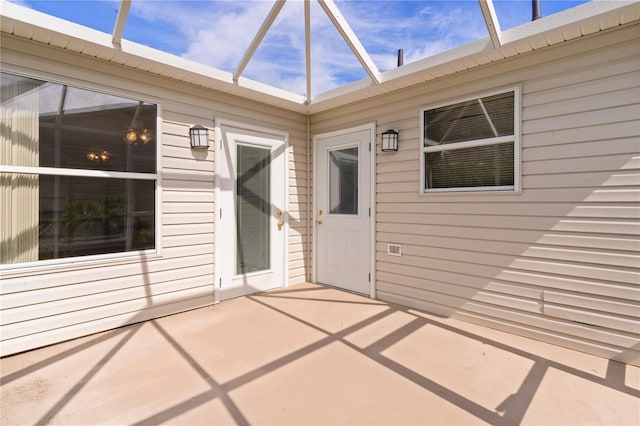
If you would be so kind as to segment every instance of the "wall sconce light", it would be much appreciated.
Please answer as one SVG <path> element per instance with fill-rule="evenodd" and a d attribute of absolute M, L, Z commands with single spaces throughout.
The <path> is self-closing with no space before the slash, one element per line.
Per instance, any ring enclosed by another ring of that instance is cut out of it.
<path fill-rule="evenodd" d="M 195 125 L 189 129 L 189 132 L 191 148 L 198 149 L 207 149 L 209 146 L 209 142 L 208 129 L 200 125 Z"/>
<path fill-rule="evenodd" d="M 382 152 L 398 151 L 398 136 L 399 134 L 397 130 L 390 129 L 382 133 L 382 143 L 381 148 Z"/>

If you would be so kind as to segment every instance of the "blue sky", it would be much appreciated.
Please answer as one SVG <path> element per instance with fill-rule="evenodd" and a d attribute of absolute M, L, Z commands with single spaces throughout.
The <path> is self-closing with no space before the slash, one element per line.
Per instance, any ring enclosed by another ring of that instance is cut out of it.
<path fill-rule="evenodd" d="M 272 0 L 237 1 L 225 0 L 209 1 L 133 0 L 123 38 L 228 71 L 233 72 L 273 4 Z M 488 36 L 477 0 L 445 1 L 409 1 L 335 0 L 336 4 L 380 70 L 384 71 L 396 66 L 397 50 L 402 47 L 406 64 Z M 303 1 L 289 0 L 244 72 L 243 76 L 300 94 L 306 93 Z M 368 76 L 316 1 L 311 4 L 312 74 L 312 93 L 317 94 Z M 15 3 L 107 33 L 112 33 L 120 0 L 14 0 Z M 531 0 L 493 0 L 500 26 L 505 30 L 531 21 Z M 541 0 L 542 15 L 547 16 L 584 3 L 588 0 Z"/>

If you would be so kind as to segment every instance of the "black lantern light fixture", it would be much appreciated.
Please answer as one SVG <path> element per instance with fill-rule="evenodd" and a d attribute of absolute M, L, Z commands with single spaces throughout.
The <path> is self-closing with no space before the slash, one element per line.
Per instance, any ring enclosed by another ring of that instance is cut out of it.
<path fill-rule="evenodd" d="M 209 140 L 208 129 L 200 125 L 195 125 L 189 129 L 190 140 L 191 148 L 198 149 L 207 149 L 209 146 Z"/>
<path fill-rule="evenodd" d="M 399 132 L 393 129 L 390 129 L 382 133 L 381 150 L 384 152 L 392 152 L 398 150 L 398 138 Z"/>

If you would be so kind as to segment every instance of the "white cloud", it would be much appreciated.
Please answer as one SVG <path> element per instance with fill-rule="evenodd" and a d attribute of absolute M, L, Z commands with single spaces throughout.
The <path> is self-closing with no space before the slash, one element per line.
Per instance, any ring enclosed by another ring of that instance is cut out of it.
<path fill-rule="evenodd" d="M 370 10 L 364 11 L 360 8 L 351 12 L 349 18 L 356 32 L 375 58 L 380 61 L 378 66 L 383 70 L 395 67 L 397 62 L 397 50 L 403 48 L 405 63 L 412 62 L 488 36 L 477 2 L 431 2 L 373 2 L 369 4 Z M 351 6 L 355 4 L 350 2 L 346 4 Z M 404 8 L 398 5 L 403 4 Z"/>
<path fill-rule="evenodd" d="M 234 2 L 220 1 L 211 2 L 195 1 L 133 1 L 132 6 L 132 12 L 144 19 L 153 22 L 159 22 L 174 27 L 177 33 L 184 37 L 185 48 L 180 55 L 228 71 L 233 71 L 260 26 L 264 20 L 271 6 L 270 2 L 260 1 L 249 2 L 243 1 Z"/>
<path fill-rule="evenodd" d="M 246 75 L 251 78 L 257 79 L 300 94 L 306 94 L 306 62 L 305 55 L 306 49 L 304 31 L 304 14 L 302 2 L 287 2 L 278 18 L 247 68 Z M 345 83 L 344 74 L 362 73 L 362 69 L 357 60 L 326 15 L 316 3 L 311 2 L 311 73 L 312 93 L 318 93 L 331 89 Z"/>

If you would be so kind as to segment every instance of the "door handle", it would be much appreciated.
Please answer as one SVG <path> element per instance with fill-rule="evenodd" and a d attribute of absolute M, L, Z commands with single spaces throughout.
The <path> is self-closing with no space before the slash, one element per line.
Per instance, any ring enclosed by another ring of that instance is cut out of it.
<path fill-rule="evenodd" d="M 278 230 L 281 230 L 284 225 L 284 222 L 283 221 L 279 221 L 277 225 L 278 226 Z"/>

